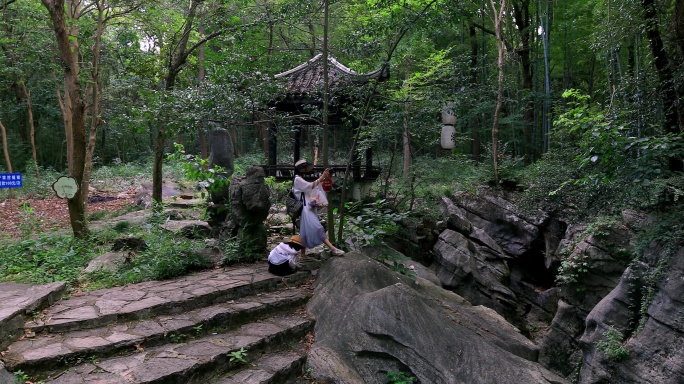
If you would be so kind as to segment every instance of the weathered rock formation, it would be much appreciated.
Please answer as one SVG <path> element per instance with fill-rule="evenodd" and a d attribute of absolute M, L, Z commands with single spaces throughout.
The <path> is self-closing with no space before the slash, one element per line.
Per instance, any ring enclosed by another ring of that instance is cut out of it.
<path fill-rule="evenodd" d="M 633 261 L 636 233 L 653 225 L 653 219 L 647 215 L 631 210 L 624 211 L 620 219 L 592 225 L 568 225 L 542 212 L 531 215 L 521 215 L 512 203 L 483 189 L 477 195 L 461 194 L 452 199 L 443 198 L 441 209 L 446 227 L 441 233 L 434 248 L 436 273 L 442 285 L 474 303 L 493 308 L 539 344 L 538 362 L 557 374 L 580 383 L 604 384 L 613 383 L 684 383 L 684 298 L 684 249 L 678 249 L 669 256 L 657 242 L 650 245 L 639 257 L 639 262 Z M 556 282 L 557 273 L 563 285 Z"/>
<path fill-rule="evenodd" d="M 316 318 L 316 341 L 309 353 L 308 364 L 315 378 L 334 383 L 385 383 L 387 372 L 402 372 L 418 379 L 420 383 L 487 383 L 567 383 L 535 362 L 538 352 L 537 347 L 494 311 L 482 306 L 473 306 L 462 298 L 419 277 L 414 279 L 392 272 L 387 266 L 354 251 L 341 258 L 333 258 L 319 270 L 314 296 L 307 307 Z"/>
<path fill-rule="evenodd" d="M 511 202 L 482 190 L 478 195 L 461 194 L 452 199 L 442 198 L 441 209 L 446 228 L 440 235 L 434 249 L 436 265 L 435 270 L 444 287 L 455 291 L 474 304 L 480 304 L 495 309 L 509 320 L 522 328 L 523 318 L 532 311 L 539 317 L 553 317 L 554 307 L 549 308 L 549 296 L 553 296 L 554 292 L 548 292 L 553 285 L 557 263 L 552 256 L 556 250 L 565 230 L 565 224 L 541 212 L 531 215 L 522 215 Z"/>
<path fill-rule="evenodd" d="M 213 129 L 209 134 L 209 140 L 211 149 L 208 161 L 211 169 L 217 166 L 223 167 L 223 171 L 216 174 L 216 178 L 229 178 L 233 175 L 234 169 L 234 153 L 233 142 L 230 133 L 226 130 L 222 128 Z M 229 186 L 225 185 L 221 190 L 215 191 L 211 191 L 210 196 L 211 201 L 215 204 L 224 204 L 228 203 L 229 197 Z"/>
<path fill-rule="evenodd" d="M 270 205 L 270 192 L 268 187 L 265 183 L 265 175 L 262 167 L 249 167 L 244 178 L 234 178 L 230 186 L 231 219 L 238 228 L 238 235 L 241 247 L 244 252 L 257 253 L 261 253 L 266 250 L 266 246 L 268 234 L 268 230 L 264 223 L 269 213 Z"/>

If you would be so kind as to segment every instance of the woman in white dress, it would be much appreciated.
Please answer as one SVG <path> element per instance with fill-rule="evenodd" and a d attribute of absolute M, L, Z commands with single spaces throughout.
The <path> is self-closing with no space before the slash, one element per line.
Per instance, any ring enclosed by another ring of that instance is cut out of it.
<path fill-rule="evenodd" d="M 313 171 L 314 166 L 303 159 L 296 162 L 295 167 L 295 177 L 293 185 L 294 195 L 299 198 L 304 194 L 305 201 L 300 218 L 300 234 L 305 248 L 313 248 L 323 243 L 328 247 L 334 255 L 340 256 L 344 254 L 343 250 L 337 248 L 331 244 L 318 216 L 318 206 L 315 201 L 311 199 L 311 194 L 315 187 L 321 184 L 322 181 L 330 177 L 330 173 L 327 168 L 320 177 L 312 182 L 307 181 L 301 176 Z"/>

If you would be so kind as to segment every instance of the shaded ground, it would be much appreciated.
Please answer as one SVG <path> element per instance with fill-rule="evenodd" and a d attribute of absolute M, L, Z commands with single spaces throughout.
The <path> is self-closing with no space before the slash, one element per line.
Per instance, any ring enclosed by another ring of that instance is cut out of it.
<path fill-rule="evenodd" d="M 9 236 L 16 236 L 28 232 L 43 232 L 55 229 L 69 229 L 70 225 L 66 199 L 50 198 L 48 199 L 24 199 L 4 200 L 0 202 L 0 239 Z M 135 194 L 132 190 L 124 193 L 111 193 L 95 192 L 89 196 L 88 217 L 98 216 L 98 212 L 105 211 L 108 215 L 128 208 L 133 204 Z"/>

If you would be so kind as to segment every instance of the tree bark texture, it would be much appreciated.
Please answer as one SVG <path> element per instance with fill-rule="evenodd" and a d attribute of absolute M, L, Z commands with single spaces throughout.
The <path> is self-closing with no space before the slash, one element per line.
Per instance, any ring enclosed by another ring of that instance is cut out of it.
<path fill-rule="evenodd" d="M 92 170 L 92 160 L 94 156 L 98 128 L 101 122 L 100 113 L 100 92 L 99 69 L 101 44 L 105 26 L 104 9 L 101 3 L 96 3 L 98 10 L 97 26 L 94 38 L 94 44 L 92 50 L 91 73 L 90 93 L 92 98 L 90 110 L 91 120 L 89 136 L 86 151 L 86 157 L 82 187 L 89 190 L 89 182 Z M 87 209 L 87 198 L 84 203 Z"/>
<path fill-rule="evenodd" d="M 492 155 L 495 184 L 498 188 L 499 183 L 498 166 L 498 160 L 499 156 L 498 149 L 498 141 L 499 121 L 503 105 L 504 67 L 504 44 L 502 30 L 502 20 L 506 4 L 505 0 L 501 1 L 499 10 L 498 11 L 494 0 L 490 0 L 491 7 L 494 15 L 494 23 L 498 52 L 497 64 L 498 68 L 498 83 L 497 102 L 493 120 L 492 133 Z"/>
<path fill-rule="evenodd" d="M 69 171 L 79 187 L 78 191 L 73 198 L 67 200 L 71 226 L 76 237 L 84 237 L 87 233 L 84 202 L 87 198 L 88 190 L 81 187 L 82 186 L 86 156 L 86 140 L 85 127 L 86 123 L 85 108 L 85 102 L 82 95 L 80 82 L 78 76 L 79 72 L 78 59 L 78 43 L 67 29 L 64 10 L 65 6 L 64 0 L 42 0 L 43 4 L 49 12 L 52 22 L 60 57 L 64 71 L 66 97 L 68 97 L 71 104 L 72 133 L 73 151 L 69 155 L 73 162 L 73 169 Z M 73 12 L 74 8 L 70 7 L 69 12 Z"/>
<path fill-rule="evenodd" d="M 534 146 L 532 133 L 534 124 L 534 102 L 532 98 L 533 89 L 532 72 L 532 65 L 530 57 L 531 48 L 530 43 L 532 35 L 531 20 L 529 9 L 529 0 L 522 0 L 512 3 L 514 21 L 521 39 L 521 47 L 515 51 L 520 60 L 521 77 L 523 93 L 525 99 L 524 122 L 524 153 L 525 163 L 530 164 L 533 160 L 533 152 Z"/>
<path fill-rule="evenodd" d="M 678 134 L 682 132 L 682 118 L 679 105 L 679 96 L 676 89 L 674 77 L 669 58 L 659 31 L 655 2 L 654 0 L 643 0 L 642 3 L 646 25 L 646 30 L 653 56 L 660 83 L 665 119 L 665 125 L 664 129 L 666 133 Z M 681 158 L 674 157 L 670 157 L 668 161 L 668 167 L 670 171 L 676 172 L 680 172 L 684 171 L 684 167 Z"/>
<path fill-rule="evenodd" d="M 32 108 L 31 101 L 30 93 L 26 87 L 25 83 L 22 82 L 22 89 L 24 94 L 26 98 L 27 106 L 28 117 L 30 130 L 30 141 L 32 150 L 32 154 L 36 175 L 37 180 L 40 181 L 41 180 L 39 167 L 37 161 L 37 153 L 35 141 L 35 127 Z"/>

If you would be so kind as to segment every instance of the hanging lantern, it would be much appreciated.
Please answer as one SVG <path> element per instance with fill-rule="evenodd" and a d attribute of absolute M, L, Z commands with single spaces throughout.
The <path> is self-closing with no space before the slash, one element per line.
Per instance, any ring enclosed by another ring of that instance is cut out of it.
<path fill-rule="evenodd" d="M 443 125 L 441 133 L 441 138 L 440 142 L 443 149 L 453 149 L 455 146 L 455 142 L 454 138 L 455 134 L 455 129 L 453 125 Z"/>
<path fill-rule="evenodd" d="M 455 103 L 452 101 L 446 101 L 443 107 L 442 116 L 442 123 L 445 125 L 455 125 L 457 119 L 455 111 Z"/>
<path fill-rule="evenodd" d="M 442 123 L 444 124 L 442 128 L 440 144 L 443 149 L 453 149 L 455 146 L 455 130 L 454 126 L 457 120 L 456 115 L 454 110 L 455 104 L 453 101 L 448 101 L 443 105 L 442 118 Z"/>

